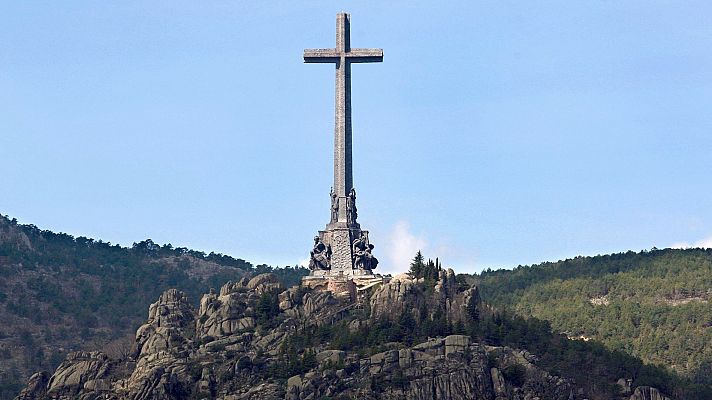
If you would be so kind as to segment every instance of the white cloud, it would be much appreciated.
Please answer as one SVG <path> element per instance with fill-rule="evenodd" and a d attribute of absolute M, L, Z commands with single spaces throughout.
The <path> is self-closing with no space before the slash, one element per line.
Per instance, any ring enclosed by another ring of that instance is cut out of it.
<path fill-rule="evenodd" d="M 712 248 L 712 236 L 699 240 L 693 243 L 683 242 L 674 243 L 669 247 L 678 249 L 691 248 Z"/>
<path fill-rule="evenodd" d="M 307 258 L 300 261 L 299 261 L 298 265 L 305 268 L 309 268 L 310 259 L 308 258 Z"/>
<path fill-rule="evenodd" d="M 386 255 L 388 259 L 388 263 L 384 263 L 382 270 L 379 265 L 380 273 L 388 273 L 395 274 L 405 272 L 409 269 L 410 263 L 418 250 L 424 251 L 427 247 L 427 242 L 425 238 L 417 236 L 410 231 L 410 227 L 407 221 L 401 220 L 395 224 L 390 234 L 384 247 Z"/>

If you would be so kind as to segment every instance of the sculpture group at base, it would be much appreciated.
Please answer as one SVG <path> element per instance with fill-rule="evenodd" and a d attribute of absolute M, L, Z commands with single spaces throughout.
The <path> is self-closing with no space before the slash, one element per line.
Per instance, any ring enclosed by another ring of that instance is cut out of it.
<path fill-rule="evenodd" d="M 330 270 L 331 268 L 330 260 L 331 256 L 331 245 L 325 245 L 318 236 L 315 236 L 314 241 L 314 247 L 310 254 L 310 258 L 309 269 L 313 271 L 316 270 Z"/>
<path fill-rule="evenodd" d="M 365 232 L 361 231 L 359 237 L 354 240 L 351 246 L 352 261 L 353 269 L 364 271 L 370 271 L 376 268 L 378 264 L 378 259 L 372 253 L 374 245 L 370 243 Z M 310 253 L 310 259 L 309 266 L 310 270 L 315 271 L 319 270 L 326 271 L 331 270 L 331 263 L 332 249 L 330 244 L 325 244 L 319 236 L 315 236 L 313 248 Z"/>
<path fill-rule="evenodd" d="M 352 251 L 354 263 L 354 269 L 365 270 L 371 270 L 376 268 L 378 261 L 376 257 L 372 255 L 372 250 L 375 246 L 369 243 L 367 237 L 362 232 L 359 238 L 355 240 L 352 245 Z"/>

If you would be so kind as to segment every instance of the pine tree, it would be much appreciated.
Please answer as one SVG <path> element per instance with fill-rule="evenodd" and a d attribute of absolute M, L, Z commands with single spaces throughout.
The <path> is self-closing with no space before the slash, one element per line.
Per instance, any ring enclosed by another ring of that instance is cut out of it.
<path fill-rule="evenodd" d="M 422 277 L 423 270 L 425 266 L 424 257 L 419 249 L 411 264 L 410 269 L 410 273 L 416 278 Z"/>
<path fill-rule="evenodd" d="M 474 295 L 469 298 L 466 306 L 466 310 L 468 315 L 474 324 L 480 322 L 479 300 L 479 296 Z"/>

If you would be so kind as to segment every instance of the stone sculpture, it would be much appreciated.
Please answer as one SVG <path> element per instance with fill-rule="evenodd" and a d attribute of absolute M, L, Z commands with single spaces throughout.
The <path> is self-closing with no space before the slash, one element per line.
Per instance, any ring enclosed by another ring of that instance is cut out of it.
<path fill-rule="evenodd" d="M 337 196 L 333 190 L 333 186 L 330 191 L 331 205 L 331 218 L 330 223 L 335 223 L 338 219 L 339 204 Z"/>
<path fill-rule="evenodd" d="M 330 263 L 331 251 L 330 246 L 325 245 L 317 235 L 314 239 L 314 245 L 313 249 L 310 253 L 310 262 L 309 267 L 312 271 L 317 270 L 328 270 L 331 268 Z"/>
<path fill-rule="evenodd" d="M 356 198 L 355 190 L 356 189 L 352 188 L 347 199 L 347 223 L 350 224 L 356 223 L 358 214 L 357 215 Z"/>
<path fill-rule="evenodd" d="M 359 238 L 353 241 L 352 249 L 354 262 L 354 269 L 365 270 L 372 270 L 377 266 L 378 260 L 372 254 L 373 245 L 369 243 L 367 236 L 362 232 Z"/>

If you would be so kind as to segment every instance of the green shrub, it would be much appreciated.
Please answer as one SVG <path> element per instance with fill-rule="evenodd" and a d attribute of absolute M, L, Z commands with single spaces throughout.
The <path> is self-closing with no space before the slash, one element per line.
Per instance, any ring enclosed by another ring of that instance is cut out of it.
<path fill-rule="evenodd" d="M 526 369 L 522 365 L 518 364 L 514 364 L 507 367 L 502 370 L 502 374 L 507 382 L 508 382 L 514 386 L 519 387 L 523 386 L 526 381 Z"/>

